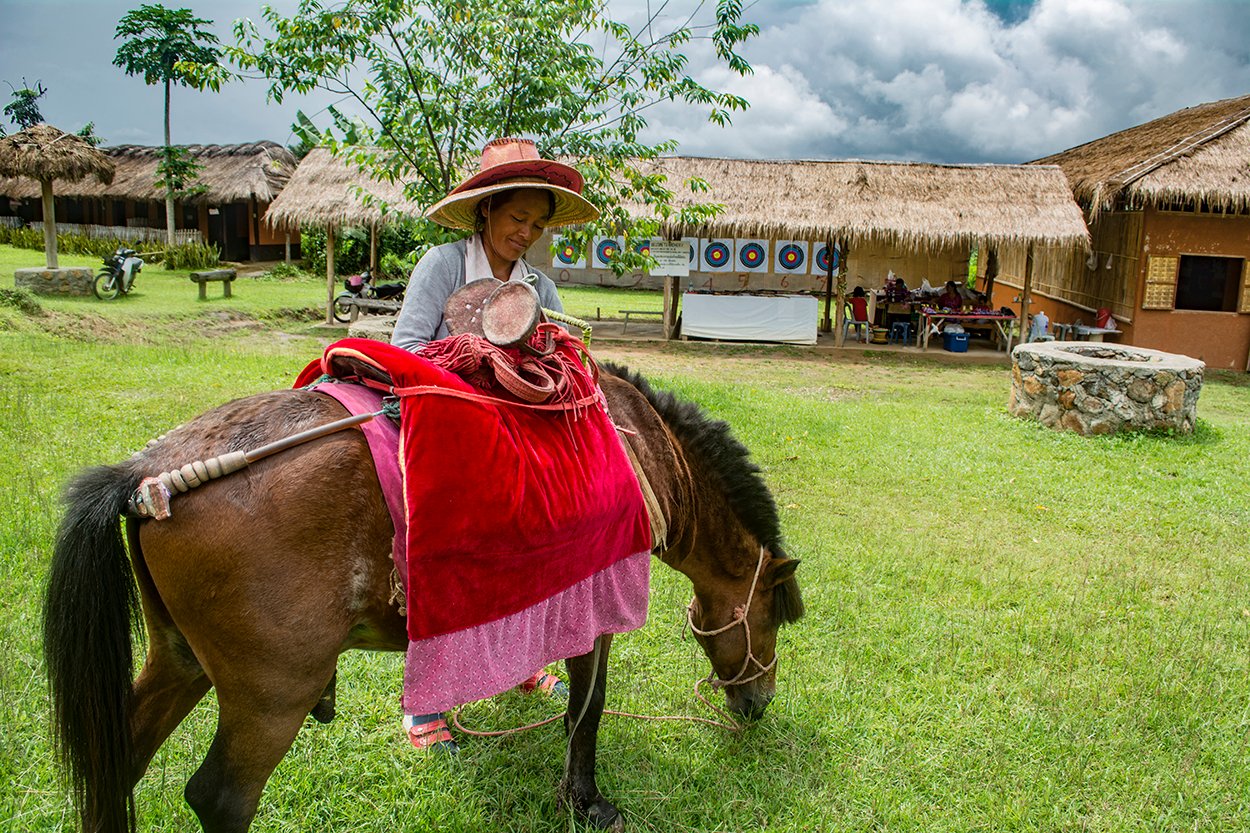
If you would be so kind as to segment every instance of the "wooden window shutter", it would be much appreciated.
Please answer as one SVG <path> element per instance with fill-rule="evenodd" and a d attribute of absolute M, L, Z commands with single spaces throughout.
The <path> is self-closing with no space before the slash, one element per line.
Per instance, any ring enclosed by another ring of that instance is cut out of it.
<path fill-rule="evenodd" d="M 1238 308 L 1238 313 L 1250 313 L 1250 260 L 1243 261 L 1243 273 L 1242 277 L 1240 298 Z"/>
<path fill-rule="evenodd" d="M 1148 258 L 1145 290 L 1142 305 L 1142 309 L 1161 309 L 1170 310 L 1174 308 L 1176 286 L 1179 258 L 1152 256 Z M 1243 292 L 1243 302 L 1245 297 Z"/>

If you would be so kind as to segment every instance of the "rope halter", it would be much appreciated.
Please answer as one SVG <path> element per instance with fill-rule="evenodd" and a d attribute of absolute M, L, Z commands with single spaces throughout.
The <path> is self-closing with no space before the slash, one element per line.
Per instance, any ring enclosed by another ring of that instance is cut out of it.
<path fill-rule="evenodd" d="M 734 618 L 722 627 L 711 630 L 702 630 L 695 625 L 694 618 L 696 599 L 692 599 L 687 608 L 687 624 L 691 631 L 697 635 L 706 638 L 717 636 L 741 624 L 745 633 L 746 650 L 742 665 L 737 674 L 731 680 L 721 680 L 716 678 L 714 668 L 706 681 L 715 688 L 720 688 L 752 682 L 770 672 L 778 662 L 776 652 L 772 661 L 765 665 L 755 656 L 752 649 L 751 630 L 748 620 L 750 609 L 765 559 L 765 547 L 761 545 L 757 565 L 745 604 L 734 608 Z M 748 677 L 752 664 L 757 670 Z"/>

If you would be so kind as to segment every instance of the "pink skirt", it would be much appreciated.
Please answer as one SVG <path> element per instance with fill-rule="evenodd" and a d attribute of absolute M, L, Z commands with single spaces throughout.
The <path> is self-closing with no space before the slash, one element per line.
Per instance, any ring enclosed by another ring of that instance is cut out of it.
<path fill-rule="evenodd" d="M 473 627 L 409 643 L 406 657 L 402 703 L 406 714 L 425 714 L 445 711 L 465 703 L 490 697 L 516 686 L 553 661 L 589 653 L 597 636 L 634 631 L 645 623 L 649 593 L 650 553 L 644 552 L 623 559 L 543 601 L 517 613 Z"/>

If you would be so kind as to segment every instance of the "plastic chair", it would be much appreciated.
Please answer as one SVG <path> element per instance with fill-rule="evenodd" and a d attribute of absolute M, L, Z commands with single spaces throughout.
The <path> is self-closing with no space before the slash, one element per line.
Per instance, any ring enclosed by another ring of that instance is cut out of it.
<path fill-rule="evenodd" d="M 857 336 L 860 341 L 867 342 L 871 336 L 872 328 L 871 322 L 864 320 L 853 320 L 851 314 L 849 304 L 844 318 L 843 333 L 843 341 L 846 341 L 850 327 L 855 326 L 857 330 Z"/>
<path fill-rule="evenodd" d="M 887 340 L 889 344 L 897 343 L 905 345 L 909 344 L 911 340 L 911 321 L 896 321 L 891 324 Z"/>

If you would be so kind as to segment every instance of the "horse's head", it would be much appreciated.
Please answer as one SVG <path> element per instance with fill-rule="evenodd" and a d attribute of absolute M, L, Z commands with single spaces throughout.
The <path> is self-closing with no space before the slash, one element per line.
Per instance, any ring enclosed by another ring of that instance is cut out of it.
<path fill-rule="evenodd" d="M 739 571 L 721 569 L 694 576 L 695 595 L 688 612 L 691 630 L 712 663 L 715 687 L 724 688 L 729 708 L 742 718 L 755 719 L 761 716 L 774 695 L 777 660 L 776 645 L 779 626 L 798 619 L 803 614 L 803 603 L 794 573 L 800 561 L 786 557 L 779 545 L 759 547 L 757 557 Z"/>

